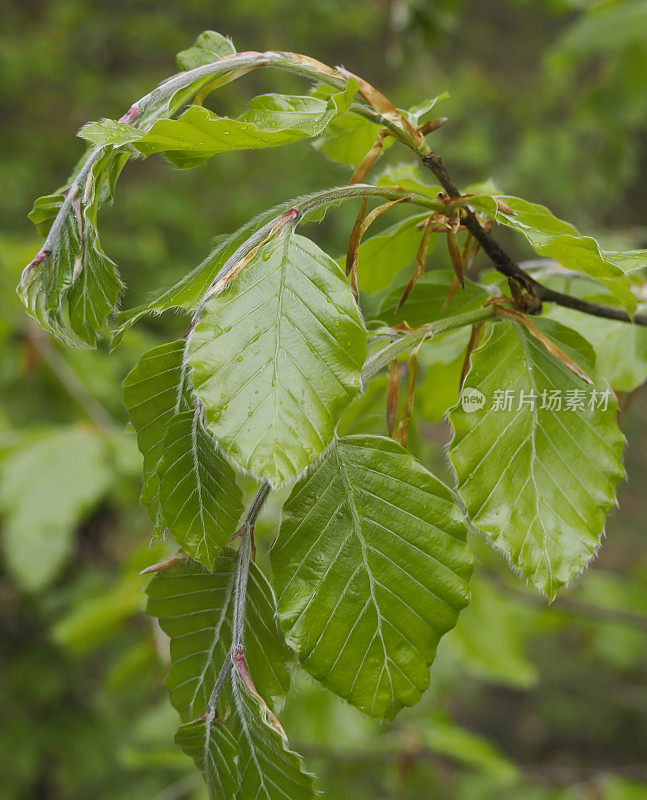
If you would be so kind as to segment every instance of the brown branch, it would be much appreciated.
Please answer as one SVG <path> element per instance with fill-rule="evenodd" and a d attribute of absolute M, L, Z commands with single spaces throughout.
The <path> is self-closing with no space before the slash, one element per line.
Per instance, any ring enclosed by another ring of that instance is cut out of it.
<path fill-rule="evenodd" d="M 515 281 L 526 291 L 524 312 L 534 314 L 541 313 L 541 302 L 549 302 L 599 317 L 647 326 L 647 313 L 637 313 L 631 318 L 625 310 L 595 303 L 555 291 L 543 285 L 530 276 L 510 257 L 496 240 L 484 229 L 475 213 L 466 206 L 463 210 L 463 223 L 465 227 L 479 243 L 498 271 Z M 423 164 L 435 175 L 445 192 L 453 199 L 460 197 L 460 192 L 451 179 L 439 155 L 432 151 L 421 157 Z"/>

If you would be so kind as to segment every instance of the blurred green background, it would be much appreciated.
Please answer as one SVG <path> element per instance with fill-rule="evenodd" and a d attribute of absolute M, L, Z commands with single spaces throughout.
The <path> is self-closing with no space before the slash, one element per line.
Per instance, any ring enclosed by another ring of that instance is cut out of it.
<path fill-rule="evenodd" d="M 137 572 L 168 552 L 168 543 L 148 544 L 150 525 L 138 503 L 140 462 L 120 401 L 120 381 L 144 350 L 182 330 L 179 316 L 154 320 L 130 332 L 116 353 L 69 351 L 41 334 L 23 313 L 13 291 L 20 272 L 40 243 L 26 217 L 34 198 L 61 186 L 84 147 L 73 134 L 86 120 L 117 116 L 174 69 L 174 55 L 208 27 L 232 36 L 239 49 L 289 49 L 349 68 L 381 88 L 403 107 L 446 90 L 452 95 L 439 111 L 450 120 L 433 138 L 458 184 L 492 177 L 507 192 L 545 204 L 613 246 L 647 247 L 647 1 L 469 0 L 185 0 L 181 3 L 78 0 L 4 0 L 0 16 L 0 508 L 2 555 L 0 570 L 0 800 L 199 800 L 206 797 L 192 763 L 171 743 L 177 720 L 162 687 L 168 654 L 163 635 L 142 612 L 144 579 Z M 647 553 L 644 482 L 647 471 L 647 403 L 639 395 L 625 418 L 628 472 L 598 560 L 551 608 L 511 575 L 500 557 L 478 540 L 472 605 L 441 646 L 428 693 L 420 706 L 401 713 L 393 725 L 379 726 L 300 675 L 281 716 L 295 749 L 302 750 L 329 796 L 468 800 L 633 800 L 647 797 Z M 103 215 L 102 242 L 128 282 L 127 304 L 139 303 L 151 289 L 174 280 L 205 257 L 213 238 L 234 229 L 262 209 L 300 193 L 348 181 L 349 172 L 306 144 L 216 158 L 198 170 L 181 172 L 154 158 L 129 164 L 118 188 L 116 206 Z M 288 77 L 256 73 L 217 95 L 216 108 L 235 115 L 254 92 L 293 87 Z M 446 426 L 419 424 L 414 449 L 433 469 L 445 474 Z M 316 235 L 333 256 L 343 251 L 349 220 L 330 213 Z M 362 426 L 370 414 L 381 413 L 378 381 L 352 424 Z M 274 535 L 279 503 L 275 499 L 258 531 L 266 550 Z M 422 407 L 435 414 L 433 386 Z M 517 242 L 509 244 L 517 258 L 528 255 Z"/>

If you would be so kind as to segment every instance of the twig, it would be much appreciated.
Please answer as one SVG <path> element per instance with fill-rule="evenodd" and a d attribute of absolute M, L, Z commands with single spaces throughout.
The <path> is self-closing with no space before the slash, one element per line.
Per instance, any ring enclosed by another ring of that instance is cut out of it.
<path fill-rule="evenodd" d="M 558 292 L 548 288 L 531 277 L 510 257 L 496 240 L 484 229 L 475 213 L 467 207 L 463 207 L 463 224 L 479 243 L 498 271 L 517 282 L 527 292 L 525 312 L 530 313 L 540 313 L 542 302 L 549 302 L 599 317 L 647 326 L 647 314 L 638 313 L 631 317 L 626 311 L 592 302 Z M 451 179 L 439 155 L 432 151 L 421 156 L 422 163 L 434 174 L 449 197 L 453 199 L 461 197 L 459 190 Z"/>
<path fill-rule="evenodd" d="M 89 391 L 75 372 L 52 344 L 45 333 L 34 325 L 30 323 L 27 330 L 27 336 L 30 342 L 38 352 L 60 384 L 98 429 L 105 433 L 115 430 L 117 426 L 117 422 Z"/>
<path fill-rule="evenodd" d="M 584 616 L 599 622 L 622 624 L 647 630 L 647 615 L 625 610 L 596 606 L 571 597 L 558 597 L 551 606 L 556 610 L 576 616 Z M 541 606 L 545 608 L 545 602 L 543 598 L 537 595 L 512 586 L 489 571 L 488 576 L 497 587 L 532 606 Z"/>
<path fill-rule="evenodd" d="M 271 489 L 271 483 L 266 479 L 261 484 L 248 510 L 242 525 L 242 534 L 236 568 L 236 576 L 232 644 L 232 653 L 244 649 L 244 626 L 248 579 L 252 546 L 252 531 L 259 514 Z"/>

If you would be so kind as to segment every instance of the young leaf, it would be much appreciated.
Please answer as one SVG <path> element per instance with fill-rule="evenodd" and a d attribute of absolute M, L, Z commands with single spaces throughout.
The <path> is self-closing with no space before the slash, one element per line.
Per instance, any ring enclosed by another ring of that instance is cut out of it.
<path fill-rule="evenodd" d="M 210 797 L 214 800 L 235 800 L 239 786 L 239 753 L 236 741 L 226 726 L 215 715 L 215 709 L 202 717 L 180 725 L 175 736 L 175 743 L 181 747 L 183 751 L 193 759 L 202 774 L 209 791 Z"/>
<path fill-rule="evenodd" d="M 647 381 L 647 328 L 639 325 L 628 325 L 622 322 L 585 315 L 556 305 L 547 310 L 547 316 L 569 327 L 575 328 L 591 345 L 595 352 L 598 373 L 606 378 L 615 391 L 632 391 Z M 570 292 L 583 299 L 605 305 L 618 306 L 619 304 L 612 294 L 601 290 L 591 291 L 593 287 L 589 281 L 571 281 Z M 557 282 L 553 280 L 549 284 L 562 292 L 565 288 L 563 280 Z M 647 309 L 647 304 L 639 303 L 637 311 L 644 313 Z"/>
<path fill-rule="evenodd" d="M 108 148 L 98 154 L 87 154 L 86 159 L 94 158 L 81 196 L 81 188 L 74 189 L 58 203 L 52 195 L 39 199 L 30 216 L 40 231 L 48 231 L 46 240 L 40 252 L 24 270 L 19 287 L 19 293 L 28 311 L 45 329 L 72 346 L 81 347 L 95 346 L 99 331 L 107 316 L 114 311 L 122 285 L 116 266 L 105 254 L 100 244 L 97 227 L 97 216 L 99 207 L 111 198 L 113 185 L 128 156 Z"/>
<path fill-rule="evenodd" d="M 189 356 L 196 391 L 204 405 L 207 424 L 218 438 L 225 451 L 254 474 L 280 483 L 298 475 L 331 441 L 339 415 L 359 389 L 360 373 L 366 354 L 366 333 L 344 274 L 332 259 L 306 238 L 285 231 L 264 245 L 231 285 L 207 304 L 202 321 L 197 325 L 190 341 Z"/>
<path fill-rule="evenodd" d="M 377 140 L 380 127 L 376 124 L 354 113 L 347 112 L 333 119 L 321 136 L 313 142 L 314 147 L 322 152 L 330 159 L 348 166 L 355 167 L 359 164 Z M 383 140 L 382 150 L 386 149 L 392 145 L 394 141 L 393 137 L 388 137 Z M 316 93 L 320 93 L 323 87 L 319 87 Z"/>
<path fill-rule="evenodd" d="M 616 254 L 610 251 L 604 251 L 593 238 L 581 235 L 574 226 L 556 217 L 546 207 L 511 196 L 475 196 L 470 202 L 475 208 L 489 214 L 498 222 L 522 234 L 538 254 L 553 259 L 566 268 L 589 275 L 610 290 L 631 313 L 636 309 L 636 300 L 631 290 L 631 284 L 625 273 L 628 265 L 635 270 L 637 261 L 628 260 L 625 254 Z M 514 214 L 503 213 L 501 203 L 513 210 Z M 646 261 L 645 252 L 641 250 L 642 264 Z"/>
<path fill-rule="evenodd" d="M 236 119 L 218 116 L 202 106 L 192 105 L 177 119 L 161 119 L 155 122 L 145 132 L 131 125 L 108 120 L 88 124 L 81 129 L 80 135 L 96 144 L 130 145 L 145 156 L 162 152 L 180 168 L 194 167 L 219 153 L 236 150 L 264 148 L 283 145 L 320 134 L 334 117 L 348 108 L 357 90 L 356 84 L 350 80 L 345 88 L 325 100 L 310 96 L 293 96 L 273 94 L 256 97 L 251 102 L 248 111 Z"/>
<path fill-rule="evenodd" d="M 186 722 L 204 713 L 219 670 L 231 646 L 236 553 L 225 547 L 211 572 L 196 563 L 187 562 L 170 570 L 157 573 L 148 586 L 148 612 L 159 619 L 160 625 L 170 638 L 171 667 L 166 681 L 172 703 Z M 260 692 L 272 703 L 277 703 L 288 690 L 290 683 L 289 669 L 291 656 L 277 622 L 273 591 L 259 567 L 253 562 L 250 566 L 246 612 L 246 657 Z"/>
<path fill-rule="evenodd" d="M 240 755 L 241 788 L 238 797 L 242 800 L 312 800 L 315 796 L 313 785 L 313 776 L 305 771 L 301 756 L 289 749 L 286 736 L 278 722 L 261 698 L 234 669 L 232 673 L 232 714 L 230 726 L 237 739 Z"/>
<path fill-rule="evenodd" d="M 20 587 L 32 592 L 41 591 L 56 577 L 73 550 L 75 526 L 99 503 L 111 483 L 104 443 L 98 435 L 89 430 L 63 427 L 52 431 L 17 448 L 3 460 L 0 470 L 0 511 L 3 521 L 3 546 L 7 569 Z"/>
<path fill-rule="evenodd" d="M 164 440 L 170 420 L 180 409 L 186 410 L 190 407 L 183 401 L 182 387 L 184 383 L 183 357 L 185 342 L 175 341 L 158 346 L 146 353 L 123 381 L 123 402 L 128 410 L 131 422 L 137 434 L 138 447 L 144 458 L 141 502 L 148 510 L 158 529 L 163 527 L 159 497 L 159 478 L 157 469 L 164 447 Z"/>
<path fill-rule="evenodd" d="M 395 442 L 378 436 L 351 436 L 337 441 L 295 486 L 286 504 L 278 538 L 270 554 L 279 598 L 279 614 L 289 642 L 296 650 L 305 669 L 325 685 L 371 716 L 392 719 L 403 706 L 416 704 L 429 683 L 429 671 L 440 636 L 455 625 L 460 610 L 468 604 L 472 557 L 466 543 L 466 530 L 450 491 Z"/>
<path fill-rule="evenodd" d="M 166 526 L 187 554 L 209 567 L 236 528 L 243 511 L 242 494 L 235 481 L 235 475 L 210 433 L 204 427 L 199 411 L 195 408 L 188 381 L 188 368 L 184 363 L 185 342 L 175 341 L 158 347 L 146 353 L 125 380 L 123 397 L 138 437 L 138 445 L 144 457 L 144 479 L 141 499 L 155 523 L 156 531 L 161 532 Z"/>
<path fill-rule="evenodd" d="M 412 125 L 419 126 L 423 120 L 423 118 L 435 108 L 438 103 L 450 97 L 449 93 L 445 92 L 433 98 L 429 98 L 409 108 L 405 112 L 409 120 Z"/>
<path fill-rule="evenodd" d="M 142 317 L 149 314 L 160 314 L 172 308 L 180 308 L 188 310 L 196 307 L 211 284 L 215 276 L 237 249 L 247 241 L 254 232 L 290 208 L 292 204 L 285 203 L 263 213 L 217 244 L 205 260 L 172 286 L 158 291 L 147 301 L 139 306 L 124 311 L 117 316 L 117 324 L 113 332 L 111 344 L 115 346 L 126 331 Z"/>
<path fill-rule="evenodd" d="M 477 390 L 485 397 L 481 409 L 458 405 L 449 413 L 455 434 L 449 453 L 458 477 L 458 487 L 471 519 L 536 587 L 553 600 L 558 590 L 586 565 L 598 548 L 606 514 L 615 503 L 615 487 L 624 474 L 621 458 L 624 440 L 615 420 L 615 397 L 604 380 L 591 388 L 539 342 L 526 327 L 512 321 L 494 325 L 486 343 L 472 355 L 472 367 L 463 389 Z M 575 332 L 549 320 L 537 320 L 537 326 L 588 373 L 594 375 L 594 358 L 590 346 Z"/>
<path fill-rule="evenodd" d="M 235 531 L 243 511 L 241 490 L 236 483 L 235 474 L 210 432 L 204 427 L 199 410 L 191 409 L 174 415 L 168 423 L 163 452 L 157 468 L 159 479 L 159 501 L 163 519 L 170 533 L 187 554 L 208 568 L 212 566 L 216 557 Z"/>
<path fill-rule="evenodd" d="M 203 32 L 197 37 L 193 46 L 180 52 L 176 56 L 176 61 L 179 67 L 184 70 L 190 70 L 200 66 L 208 64 L 223 56 L 236 53 L 236 49 L 230 39 L 212 30 L 208 30 Z"/>

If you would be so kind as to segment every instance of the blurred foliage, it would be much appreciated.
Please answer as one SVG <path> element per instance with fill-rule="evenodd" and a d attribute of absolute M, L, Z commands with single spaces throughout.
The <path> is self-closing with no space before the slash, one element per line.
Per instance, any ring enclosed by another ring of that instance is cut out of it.
<path fill-rule="evenodd" d="M 4 0 L 0 36 L 0 183 L 3 187 L 0 265 L 0 507 L 3 558 L 0 574 L 0 800 L 146 799 L 205 798 L 192 764 L 171 742 L 177 720 L 163 689 L 167 646 L 163 634 L 144 617 L 141 568 L 166 555 L 165 543 L 146 544 L 150 526 L 138 505 L 140 460 L 120 402 L 120 382 L 142 352 L 160 341 L 161 321 L 129 333 L 116 353 L 64 350 L 35 330 L 13 295 L 19 272 L 38 247 L 26 215 L 34 197 L 60 186 L 83 147 L 71 134 L 88 120 L 119 116 L 134 99 L 172 71 L 173 56 L 207 27 L 230 34 L 240 48 L 300 50 L 365 76 L 404 106 L 449 90 L 440 112 L 451 118 L 433 139 L 458 178 L 493 179 L 508 192 L 520 192 L 597 231 L 609 245 L 647 245 L 644 144 L 647 127 L 647 4 L 642 0 L 354 0 L 315 0 L 298 6 L 285 0 L 186 0 L 182 3 L 79 0 Z M 296 748 L 304 752 L 329 796 L 489 800 L 639 800 L 647 797 L 647 575 L 642 478 L 647 468 L 647 406 L 640 396 L 627 414 L 629 484 L 624 486 L 601 559 L 550 608 L 508 574 L 499 557 L 481 540 L 472 541 L 480 561 L 473 587 L 473 604 L 441 646 L 430 689 L 420 706 L 403 712 L 392 725 L 377 726 L 301 674 L 281 716 Z M 132 302 L 142 301 L 147 286 L 165 284 L 202 260 L 212 238 L 232 230 L 260 210 L 322 184 L 345 183 L 350 172 L 306 145 L 216 158 L 200 171 L 177 172 L 157 158 L 127 166 L 117 207 L 106 212 L 103 244 L 127 277 Z M 422 367 L 417 401 L 426 417 L 438 420 L 448 400 L 434 397 L 434 373 L 458 376 L 464 342 L 450 336 Z M 412 448 L 442 474 L 447 430 L 442 422 L 412 432 Z M 383 425 L 367 392 L 346 412 L 345 431 L 372 430 Z M 344 218 L 329 216 L 318 228 L 329 252 L 344 252 Z M 275 533 L 276 507 L 272 502 L 257 527 L 262 560 Z M 218 94 L 219 108 L 230 114 L 244 105 L 240 87 Z M 251 94 L 268 88 L 260 72 L 240 84 Z M 167 339 L 175 321 L 163 321 Z M 285 76 L 278 90 L 293 88 Z"/>

